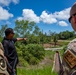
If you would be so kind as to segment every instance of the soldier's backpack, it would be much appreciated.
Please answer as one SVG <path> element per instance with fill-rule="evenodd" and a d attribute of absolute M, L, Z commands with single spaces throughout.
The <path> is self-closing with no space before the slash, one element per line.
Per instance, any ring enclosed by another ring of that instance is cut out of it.
<path fill-rule="evenodd" d="M 5 58 L 4 57 L 4 51 L 1 41 L 0 44 L 0 75 L 9 75 L 7 71 L 7 67 Z"/>

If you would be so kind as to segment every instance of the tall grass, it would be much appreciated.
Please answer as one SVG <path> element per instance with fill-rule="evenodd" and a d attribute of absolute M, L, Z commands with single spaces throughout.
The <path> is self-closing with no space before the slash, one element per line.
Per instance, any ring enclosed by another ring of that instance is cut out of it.
<path fill-rule="evenodd" d="M 52 64 L 51 62 L 49 66 L 49 63 L 45 64 L 47 65 L 43 64 L 45 65 L 37 65 L 37 66 L 32 68 L 30 65 L 29 69 L 27 66 L 22 68 L 18 68 L 18 75 L 57 75 L 57 73 L 52 72 Z M 45 57 L 50 58 L 48 59 L 53 60 L 53 57 L 55 52 L 53 51 L 45 51 Z"/>
<path fill-rule="evenodd" d="M 23 68 L 22 69 L 18 68 L 18 75 L 56 75 L 58 74 L 51 71 L 52 70 L 51 66 L 46 66 L 48 67 L 43 67 L 43 69 L 29 69 L 27 70 Z"/>
<path fill-rule="evenodd" d="M 59 75 L 57 73 L 53 72 L 52 73 L 53 60 L 55 52 L 50 50 L 46 51 L 45 52 L 45 58 L 49 58 L 51 61 L 50 65 L 47 61 L 47 64 L 41 65 L 33 66 L 33 69 L 32 66 L 29 65 L 29 68 L 26 66 L 22 68 L 18 68 L 17 71 L 18 75 Z M 63 55 L 63 50 L 61 50 L 59 51 L 61 56 Z M 45 60 L 44 62 L 46 62 Z"/>

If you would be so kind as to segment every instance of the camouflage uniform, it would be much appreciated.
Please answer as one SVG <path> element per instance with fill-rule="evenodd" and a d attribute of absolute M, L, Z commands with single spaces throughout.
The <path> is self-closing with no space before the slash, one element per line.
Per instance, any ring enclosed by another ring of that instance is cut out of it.
<path fill-rule="evenodd" d="M 2 44 L 0 42 L 0 75 L 9 75 L 7 71 L 6 61 L 5 61 L 4 57 L 4 53 L 3 49 L 4 51 Z"/>
<path fill-rule="evenodd" d="M 71 69 L 67 62 L 63 59 L 62 61 L 63 69 L 63 75 L 76 75 L 76 66 L 75 66 L 72 68 Z M 69 50 L 76 56 L 76 39 L 75 39 L 69 43 L 66 51 L 64 52 L 63 56 L 64 58 L 64 56 L 68 49 Z"/>

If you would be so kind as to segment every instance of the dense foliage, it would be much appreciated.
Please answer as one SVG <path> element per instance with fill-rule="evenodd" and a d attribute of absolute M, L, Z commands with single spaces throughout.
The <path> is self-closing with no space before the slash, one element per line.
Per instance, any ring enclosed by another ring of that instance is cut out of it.
<path fill-rule="evenodd" d="M 34 64 L 32 65 L 38 64 L 40 60 L 44 58 L 45 52 L 44 48 L 40 45 L 38 44 L 29 44 L 25 46 L 24 43 L 22 46 L 18 46 L 17 44 L 17 47 L 18 55 L 24 57 L 22 58 L 30 64 Z M 19 50 L 20 50 L 20 51 L 19 52 Z"/>

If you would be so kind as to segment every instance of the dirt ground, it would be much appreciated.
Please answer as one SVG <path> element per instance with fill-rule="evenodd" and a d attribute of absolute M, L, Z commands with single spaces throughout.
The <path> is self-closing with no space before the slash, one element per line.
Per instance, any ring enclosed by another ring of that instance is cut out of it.
<path fill-rule="evenodd" d="M 48 43 L 41 45 L 45 48 L 48 48 L 55 47 L 54 43 Z M 59 44 L 56 44 L 57 47 Z"/>

